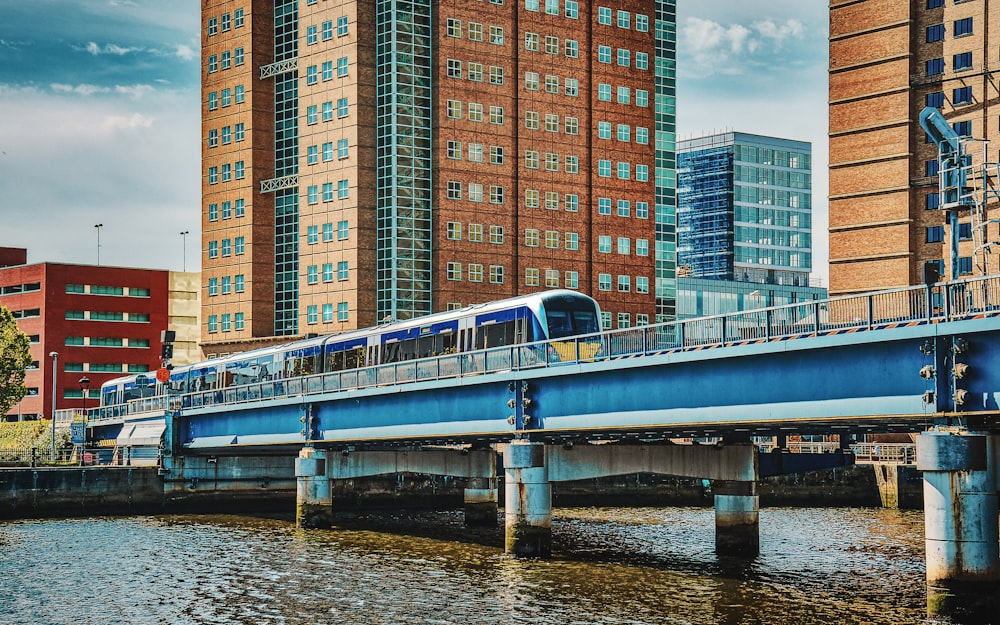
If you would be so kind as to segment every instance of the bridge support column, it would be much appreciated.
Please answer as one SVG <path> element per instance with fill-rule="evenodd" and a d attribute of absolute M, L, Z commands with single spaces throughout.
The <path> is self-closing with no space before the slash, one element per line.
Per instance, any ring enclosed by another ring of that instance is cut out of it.
<path fill-rule="evenodd" d="M 470 478 L 464 492 L 465 525 L 471 527 L 495 527 L 497 523 L 498 503 L 498 490 L 496 480 L 488 478 Z"/>
<path fill-rule="evenodd" d="M 506 446 L 504 453 L 505 485 L 505 552 L 520 557 L 535 557 L 546 558 L 551 555 L 551 522 L 552 492 L 545 461 L 545 448 L 544 444 L 525 441 L 513 441 Z"/>
<path fill-rule="evenodd" d="M 873 468 L 875 475 L 881 503 L 883 508 L 899 508 L 901 485 L 904 475 L 899 466 L 894 464 L 874 463 Z"/>
<path fill-rule="evenodd" d="M 756 557 L 759 553 L 759 499 L 756 482 L 716 480 L 712 484 L 714 498 L 716 529 L 716 554 L 724 556 Z"/>
<path fill-rule="evenodd" d="M 955 615 L 970 619 L 991 618 L 1000 606 L 1000 533 L 995 472 L 995 446 L 988 435 L 960 430 L 940 430 L 921 433 L 917 441 L 917 469 L 923 471 L 924 487 L 927 592 L 929 613 Z"/>
<path fill-rule="evenodd" d="M 295 462 L 295 472 L 297 481 L 296 523 L 299 528 L 329 528 L 332 523 L 332 495 L 331 482 L 327 470 L 327 452 L 304 446 Z"/>

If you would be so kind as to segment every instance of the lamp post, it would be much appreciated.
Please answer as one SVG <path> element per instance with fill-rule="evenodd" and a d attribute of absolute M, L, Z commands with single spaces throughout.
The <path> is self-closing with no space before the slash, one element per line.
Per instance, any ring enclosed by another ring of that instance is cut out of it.
<path fill-rule="evenodd" d="M 57 370 L 58 352 L 53 351 L 48 354 L 52 359 L 53 366 L 52 377 L 52 402 L 51 423 L 52 427 L 51 440 L 51 461 L 55 463 L 56 447 L 56 437 L 55 433 L 56 425 L 56 409 L 57 387 Z"/>
<path fill-rule="evenodd" d="M 186 230 L 179 233 L 182 237 L 182 271 L 186 272 L 186 236 L 190 233 Z"/>
<path fill-rule="evenodd" d="M 97 231 L 97 265 L 100 266 L 100 250 L 101 246 L 100 241 L 100 236 L 101 228 L 103 227 L 103 223 L 99 223 L 94 225 L 94 226 Z"/>
<path fill-rule="evenodd" d="M 82 376 L 78 382 L 82 393 L 83 401 L 83 416 L 82 431 L 83 433 L 81 441 L 79 461 L 82 467 L 85 461 L 85 455 L 87 424 L 87 400 L 89 393 L 90 381 L 88 377 Z"/>

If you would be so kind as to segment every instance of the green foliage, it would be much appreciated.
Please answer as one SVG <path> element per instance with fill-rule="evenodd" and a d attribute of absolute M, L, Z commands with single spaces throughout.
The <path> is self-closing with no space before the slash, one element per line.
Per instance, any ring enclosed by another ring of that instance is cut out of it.
<path fill-rule="evenodd" d="M 27 336 L 19 330 L 10 311 L 0 304 L 0 416 L 6 415 L 9 409 L 23 398 L 27 392 L 24 382 L 26 369 L 31 363 L 29 348 L 30 344 Z"/>

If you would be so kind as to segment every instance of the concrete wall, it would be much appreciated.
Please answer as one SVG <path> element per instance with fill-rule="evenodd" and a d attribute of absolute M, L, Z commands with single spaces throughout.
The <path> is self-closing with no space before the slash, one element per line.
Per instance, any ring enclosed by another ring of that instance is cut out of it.
<path fill-rule="evenodd" d="M 132 468 L 128 467 L 77 467 L 52 469 L 46 468 L 0 469 L 0 519 L 81 516 L 108 514 L 120 515 L 157 513 L 163 510 L 163 484 L 155 467 Z"/>

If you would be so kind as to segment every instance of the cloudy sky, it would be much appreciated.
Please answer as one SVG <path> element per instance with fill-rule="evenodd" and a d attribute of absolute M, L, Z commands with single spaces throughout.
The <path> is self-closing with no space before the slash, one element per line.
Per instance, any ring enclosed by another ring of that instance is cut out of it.
<path fill-rule="evenodd" d="M 97 264 L 100 233 L 100 264 L 180 269 L 185 265 L 181 232 L 188 230 L 186 268 L 198 269 L 200 240 L 199 4 L 194 0 L 0 0 L 0 246 L 28 247 L 30 263 L 47 261 Z M 678 138 L 686 138 L 729 129 L 808 141 L 814 145 L 815 272 L 826 278 L 827 55 L 828 3 L 797 0 L 678 0 Z"/>

